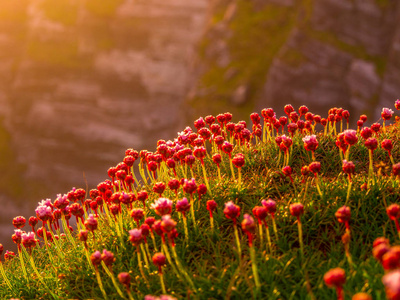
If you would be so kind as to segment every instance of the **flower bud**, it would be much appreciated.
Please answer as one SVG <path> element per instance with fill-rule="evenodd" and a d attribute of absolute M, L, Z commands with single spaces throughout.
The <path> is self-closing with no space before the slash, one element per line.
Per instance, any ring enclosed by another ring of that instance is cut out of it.
<path fill-rule="evenodd" d="M 325 274 L 323 278 L 325 283 L 328 287 L 341 287 L 345 284 L 346 280 L 346 276 L 345 271 L 341 268 L 335 268 L 330 270 L 326 273 Z"/>
<path fill-rule="evenodd" d="M 378 141 L 374 138 L 368 138 L 365 142 L 364 144 L 366 148 L 368 148 L 370 150 L 374 150 L 376 149 L 378 145 Z"/>
<path fill-rule="evenodd" d="M 388 215 L 391 220 L 395 220 L 399 218 L 400 218 L 400 205 L 396 204 L 391 204 L 391 205 L 387 207 L 387 213 Z"/>
<path fill-rule="evenodd" d="M 134 228 L 136 229 L 129 230 L 129 240 L 132 244 L 133 246 L 137 246 L 141 244 L 143 240 L 142 232 L 141 229 Z"/>
<path fill-rule="evenodd" d="M 261 204 L 267 209 L 268 213 L 274 214 L 276 211 L 276 201 L 272 200 L 273 199 L 269 199 L 267 200 L 263 200 L 262 199 Z"/>
<path fill-rule="evenodd" d="M 245 162 L 244 155 L 242 153 L 238 153 L 233 157 L 232 162 L 235 167 L 240 168 L 244 166 Z"/>
<path fill-rule="evenodd" d="M 96 266 L 100 264 L 102 259 L 101 257 L 101 253 L 99 251 L 95 251 L 95 252 L 91 254 L 90 258 L 93 265 Z"/>
<path fill-rule="evenodd" d="M 226 203 L 225 202 L 225 207 L 223 211 L 223 212 L 227 218 L 234 220 L 240 215 L 240 207 L 236 205 L 231 201 L 230 201 Z"/>
<path fill-rule="evenodd" d="M 13 223 L 14 227 L 18 229 L 24 227 L 26 223 L 26 219 L 22 216 L 18 216 L 13 219 Z"/>
<path fill-rule="evenodd" d="M 129 274 L 129 273 L 126 272 L 122 272 L 118 274 L 118 279 L 122 285 L 123 285 L 128 289 L 129 289 L 131 278 Z"/>
<path fill-rule="evenodd" d="M 320 162 L 311 162 L 309 166 L 309 170 L 315 175 L 319 173 L 321 169 L 321 165 Z"/>
<path fill-rule="evenodd" d="M 112 252 L 108 251 L 104 249 L 102 254 L 101 255 L 101 259 L 104 263 L 105 265 L 110 266 L 111 266 L 116 259 L 115 258 Z"/>
<path fill-rule="evenodd" d="M 190 208 L 191 205 L 186 197 L 185 197 L 176 202 L 176 211 L 183 213 L 187 212 Z"/>
<path fill-rule="evenodd" d="M 296 217 L 299 218 L 304 212 L 304 206 L 300 203 L 294 203 L 290 205 L 290 211 L 291 215 Z"/>
<path fill-rule="evenodd" d="M 349 222 L 351 217 L 351 212 L 350 207 L 346 206 L 342 206 L 336 211 L 335 216 L 341 224 L 342 223 Z"/>

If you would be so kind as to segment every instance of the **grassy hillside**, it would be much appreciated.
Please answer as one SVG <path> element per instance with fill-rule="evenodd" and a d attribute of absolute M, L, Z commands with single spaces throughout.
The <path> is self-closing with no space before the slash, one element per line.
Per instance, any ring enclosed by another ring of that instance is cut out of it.
<path fill-rule="evenodd" d="M 398 133 L 400 126 L 399 120 L 386 127 L 374 125 L 372 132 L 362 126 L 356 131 L 346 131 L 343 109 L 330 110 L 331 118 L 338 120 L 323 127 L 309 114 L 297 121 L 276 130 L 267 126 L 276 119 L 267 115 L 269 110 L 263 110 L 262 116 L 252 113 L 253 131 L 247 130 L 243 122 L 221 122 L 222 128 L 211 116 L 194 121 L 195 129 L 186 129 L 173 141 L 158 141 L 157 153 L 127 149 L 123 162 L 107 171 L 111 181 L 105 181 L 89 192 L 81 189 L 73 190 L 58 198 L 40 203 L 36 211 L 39 223 L 34 227 L 36 234 L 17 231 L 13 237 L 21 249 L 14 257 L 7 252 L 1 268 L 0 299 L 141 299 L 148 295 L 169 295 L 176 298 L 209 299 L 371 299 L 399 299 L 398 275 L 400 266 L 398 220 L 400 213 L 398 203 L 400 165 L 395 163 L 400 159 Z M 32 228 L 21 218 L 15 218 L 15 226 L 27 232 Z M 65 231 L 70 214 L 78 223 L 72 232 Z M 229 118 L 229 114 L 220 114 L 216 119 Z M 390 143 L 390 139 L 392 159 L 388 154 Z M 209 127 L 216 135 L 210 135 Z M 292 121 L 297 118 L 291 113 Z"/>

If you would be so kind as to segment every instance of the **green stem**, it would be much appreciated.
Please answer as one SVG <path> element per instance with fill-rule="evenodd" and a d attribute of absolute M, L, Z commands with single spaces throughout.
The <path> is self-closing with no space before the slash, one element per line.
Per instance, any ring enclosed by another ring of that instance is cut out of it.
<path fill-rule="evenodd" d="M 99 272 L 96 267 L 96 269 L 95 272 L 97 281 L 99 285 L 101 291 L 104 298 L 104 299 L 108 299 L 108 298 L 103 286 Z"/>
<path fill-rule="evenodd" d="M 258 226 L 259 230 L 260 242 L 260 247 L 264 246 L 263 245 L 263 228 L 261 223 L 259 223 Z"/>
<path fill-rule="evenodd" d="M 4 270 L 2 262 L 0 260 L 0 271 L 7 285 L 11 292 L 12 290 L 13 292 L 13 289 L 10 282 L 7 277 Z"/>
<path fill-rule="evenodd" d="M 73 247 L 75 251 L 76 248 L 76 245 L 74 240 L 72 236 L 68 226 L 66 222 L 66 220 L 64 215 L 63 213 L 61 218 L 64 231 L 65 235 L 66 233 L 67 238 Z"/>
<path fill-rule="evenodd" d="M 302 261 L 304 260 L 304 249 L 303 238 L 302 225 L 300 219 L 301 218 L 298 218 L 298 222 L 297 223 L 298 227 L 299 241 L 300 245 L 300 249 Z"/>
<path fill-rule="evenodd" d="M 22 255 L 22 253 L 20 249 L 18 249 L 18 253 L 21 265 L 21 267 L 23 271 L 24 276 L 26 281 L 28 281 L 28 278 L 24 262 Z M 21 247 L 23 247 L 22 244 Z"/>
<path fill-rule="evenodd" d="M 234 231 L 237 247 L 240 260 L 241 260 L 241 247 L 238 231 L 236 224 L 234 224 Z"/>
<path fill-rule="evenodd" d="M 123 293 L 120 289 L 116 281 L 114 276 L 107 266 L 105 265 L 104 261 L 101 261 L 101 264 L 103 268 L 106 272 L 107 274 L 111 279 L 115 288 L 120 296 L 123 298 L 125 298 Z"/>
<path fill-rule="evenodd" d="M 255 281 L 257 291 L 259 291 L 261 286 L 260 283 L 259 279 L 258 270 L 256 262 L 255 251 L 253 246 L 250 246 L 250 253 L 252 264 L 252 268 L 253 274 Z"/>
<path fill-rule="evenodd" d="M 210 195 L 212 194 L 211 191 L 208 181 L 206 171 L 204 164 L 205 163 L 200 164 L 202 165 L 203 176 L 206 184 L 207 190 L 210 194 Z"/>
<path fill-rule="evenodd" d="M 275 218 L 272 218 L 273 227 L 275 236 L 277 241 L 278 241 L 278 235 L 276 223 Z M 268 233 L 269 235 L 269 232 Z"/>
<path fill-rule="evenodd" d="M 189 243 L 189 237 L 187 224 L 187 220 L 185 215 L 183 215 L 184 229 L 185 235 L 185 239 L 188 246 Z"/>
<path fill-rule="evenodd" d="M 370 148 L 369 150 L 369 166 L 368 179 L 368 183 L 374 181 L 373 166 L 373 152 Z"/>
<path fill-rule="evenodd" d="M 164 294 L 166 294 L 166 290 L 164 282 L 163 275 L 162 273 L 159 273 L 160 281 L 163 295 Z"/>
<path fill-rule="evenodd" d="M 233 179 L 235 182 L 235 175 L 233 167 L 232 159 L 230 158 L 229 157 L 230 167 Z"/>
<path fill-rule="evenodd" d="M 193 225 L 196 231 L 197 231 L 197 226 L 196 222 L 195 217 L 193 198 L 192 193 L 190 196 L 190 202 L 191 206 L 190 207 L 192 219 Z"/>
<path fill-rule="evenodd" d="M 346 206 L 349 200 L 351 189 L 352 185 L 352 181 L 350 179 L 349 182 L 347 191 L 347 195 L 345 204 Z"/>
<path fill-rule="evenodd" d="M 145 263 L 148 268 L 150 267 L 150 266 L 147 255 L 146 254 L 145 248 L 144 248 L 143 244 L 140 244 L 140 246 L 142 253 L 143 254 Z"/>
<path fill-rule="evenodd" d="M 321 198 L 323 197 L 323 195 L 319 185 L 319 179 L 317 174 L 315 174 L 315 181 L 317 189 L 318 192 Z"/>
<path fill-rule="evenodd" d="M 171 266 L 173 270 L 173 271 L 177 276 L 179 278 L 181 277 L 179 272 L 177 270 L 172 260 L 168 249 L 165 243 L 163 243 L 162 246 L 163 251 L 165 255 L 167 258 L 168 262 Z"/>
<path fill-rule="evenodd" d="M 170 245 L 177 265 L 181 272 L 188 282 L 192 288 L 194 290 L 195 290 L 195 286 L 194 286 L 193 282 L 183 266 L 180 261 L 178 257 L 176 252 L 175 247 Z"/>

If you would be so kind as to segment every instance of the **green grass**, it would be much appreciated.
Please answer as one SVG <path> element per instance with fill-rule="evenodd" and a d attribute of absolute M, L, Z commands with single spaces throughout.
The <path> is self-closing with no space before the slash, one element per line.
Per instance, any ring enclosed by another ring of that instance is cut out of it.
<path fill-rule="evenodd" d="M 331 268 L 341 267 L 346 271 L 345 298 L 350 299 L 356 292 L 366 292 L 376 299 L 384 299 L 385 292 L 381 279 L 384 274 L 383 268 L 372 256 L 372 243 L 376 237 L 385 236 L 393 244 L 399 244 L 399 238 L 393 222 L 387 217 L 385 206 L 398 202 L 400 187 L 398 179 L 392 176 L 390 162 L 385 150 L 378 148 L 374 154 L 374 160 L 381 165 L 379 169 L 375 167 L 375 182 L 370 184 L 367 190 L 360 189 L 368 177 L 368 152 L 360 138 L 357 144 L 351 147 L 349 159 L 357 165 L 348 205 L 351 209 L 351 234 L 350 251 L 353 261 L 351 266 L 347 260 L 341 238 L 345 231 L 344 225 L 336 221 L 335 212 L 346 203 L 348 179 L 341 171 L 341 158 L 335 143 L 336 137 L 318 132 L 317 137 L 319 144 L 315 154 L 322 167 L 319 177 L 322 197 L 318 194 L 315 179 L 310 175 L 303 184 L 300 168 L 311 163 L 311 155 L 304 148 L 301 133 L 295 133 L 289 161 L 293 171 L 294 185 L 289 179 L 282 176 L 283 161 L 274 142 L 254 142 L 245 147 L 235 143 L 233 153 L 243 153 L 245 157 L 241 184 L 232 179 L 227 155 L 223 154 L 224 159 L 221 168 L 222 180 L 218 179 L 216 165 L 208 158 L 204 159 L 211 190 L 199 200 L 196 194 L 194 202 L 196 225 L 192 222 L 191 213 L 187 213 L 189 244 L 185 240 L 184 226 L 180 214 L 173 209 L 171 216 L 177 223 L 176 252 L 193 285 L 183 275 L 177 276 L 168 261 L 163 271 L 167 294 L 180 298 L 207 299 L 311 299 L 311 294 L 317 299 L 335 299 L 335 291 L 325 286 L 323 276 Z M 75 238 L 76 248 L 66 239 L 59 240 L 60 248 L 52 242 L 48 251 L 44 246 L 34 248 L 31 256 L 40 275 L 35 272 L 28 261 L 29 255 L 23 255 L 28 277 L 24 278 L 20 261 L 17 257 L 4 263 L 6 274 L 11 283 L 11 291 L 0 275 L 0 298 L 41 299 L 104 299 L 93 269 L 85 256 L 84 245 Z M 100 213 L 99 227 L 95 232 L 95 238 L 89 233 L 88 245 L 90 254 L 97 250 L 107 249 L 113 253 L 116 259 L 111 269 L 115 277 L 121 272 L 129 272 L 132 278 L 131 289 L 133 299 L 142 299 L 147 294 L 158 295 L 162 293 L 157 268 L 152 264 L 144 265 L 144 278 L 139 269 L 136 251 L 129 241 L 129 230 L 136 227 L 126 206 L 122 204 L 121 225 L 107 214 Z M 253 206 L 261 205 L 261 199 L 274 198 L 277 202 L 276 222 L 278 239 L 273 230 L 271 216 L 267 217 L 273 249 L 269 249 L 264 228 L 264 239 L 262 243 L 257 230 L 254 239 L 255 253 L 261 285 L 256 289 L 247 238 L 240 225 L 245 213 L 251 214 Z M 240 245 L 242 250 L 240 257 L 235 239 L 232 220 L 226 218 L 223 212 L 224 204 L 231 200 L 242 209 L 238 221 Z M 304 215 L 300 218 L 303 227 L 304 259 L 301 254 L 296 218 L 289 214 L 289 205 L 297 202 L 304 204 Z M 153 181 L 147 176 L 133 187 L 147 190 L 149 194 L 146 215 L 160 219 L 150 207 L 159 196 L 152 191 Z M 398 133 L 400 129 L 400 123 L 396 122 L 393 126 L 387 127 L 387 132 L 379 135 L 378 139 L 391 138 L 394 143 L 393 155 L 396 162 L 400 159 Z M 112 281 L 100 265 L 100 276 L 108 299 L 122 299 Z M 214 199 L 219 204 L 214 214 L 214 231 L 210 227 L 209 213 L 206 209 L 206 200 Z M 173 176 L 171 171 L 162 165 L 157 174 L 157 181 L 167 182 Z M 192 167 L 197 184 L 204 182 L 199 161 Z M 186 173 L 178 166 L 178 179 L 191 177 L 187 169 Z M 162 196 L 175 200 L 175 194 L 167 188 Z M 148 243 L 151 255 L 155 252 L 152 240 L 148 236 Z M 178 198 L 189 197 L 180 187 Z M 128 295 L 122 285 L 117 283 L 126 300 Z M 161 238 L 156 235 L 156 243 L 159 251 L 161 244 Z M 137 200 L 133 207 L 143 207 Z M 307 289 L 307 275 L 311 290 Z"/>

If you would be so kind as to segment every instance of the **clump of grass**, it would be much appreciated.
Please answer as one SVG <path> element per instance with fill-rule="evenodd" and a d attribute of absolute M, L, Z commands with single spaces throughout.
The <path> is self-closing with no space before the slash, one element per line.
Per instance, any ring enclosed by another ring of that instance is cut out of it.
<path fill-rule="evenodd" d="M 140 299 L 147 295 L 167 294 L 174 298 L 192 297 L 197 299 L 222 298 L 333 299 L 335 290 L 324 288 L 323 281 L 336 288 L 336 298 L 342 299 L 366 294 L 380 299 L 386 288 L 388 298 L 393 299 L 396 288 L 393 283 L 400 269 L 398 223 L 400 216 L 398 203 L 400 165 L 393 163 L 400 159 L 398 132 L 400 128 L 399 118 L 390 126 L 374 126 L 370 133 L 375 138 L 373 160 L 385 159 L 377 166 L 370 163 L 371 151 L 362 140 L 368 130 L 343 132 L 342 121 L 349 119 L 345 110 L 336 108 L 330 110 L 326 119 L 314 115 L 303 106 L 298 113 L 288 105 L 285 110 L 289 117 L 280 123 L 271 109 L 263 110 L 264 123 L 256 112 L 251 115 L 252 132 L 245 121 L 233 122 L 230 113 L 205 117 L 206 122 L 195 122 L 197 131 L 188 127 L 173 140 L 157 142 L 157 152 L 127 150 L 122 162 L 108 170 L 109 177 L 91 190 L 73 189 L 53 201 L 49 199 L 39 202 L 35 217 L 29 218 L 29 232 L 25 232 L 25 217 L 14 218 L 16 230 L 13 239 L 20 249 L 17 255 L 7 251 L 0 266 L 0 298 L 42 299 Z M 393 162 L 388 159 L 381 141 L 390 139 Z M 345 252 L 341 243 L 341 223 L 345 223 Z M 136 177 L 134 164 L 138 159 L 140 177 Z M 75 215 L 76 225 L 70 224 L 71 215 Z M 275 235 L 271 238 L 269 227 L 271 223 Z M 233 169 L 233 163 L 238 169 L 238 177 Z M 264 227 L 268 239 L 264 243 Z M 43 227 L 35 228 L 40 220 Z M 282 136 L 289 131 L 292 137 Z M 152 244 L 146 241 L 150 234 Z M 242 227 L 236 222 L 243 219 Z M 295 224 L 292 215 L 298 218 Z"/>

